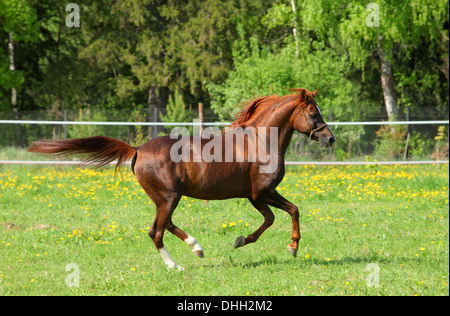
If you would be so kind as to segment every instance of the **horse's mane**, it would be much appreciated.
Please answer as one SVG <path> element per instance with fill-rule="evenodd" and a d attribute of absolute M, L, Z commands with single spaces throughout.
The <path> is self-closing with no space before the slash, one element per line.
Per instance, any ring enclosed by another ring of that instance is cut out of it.
<path fill-rule="evenodd" d="M 261 97 L 244 103 L 240 110 L 237 114 L 237 117 L 235 121 L 231 123 L 230 127 L 240 126 L 247 122 L 256 115 L 256 113 L 268 108 L 273 104 L 281 98 L 277 95 L 273 95 L 271 96 Z"/>
<path fill-rule="evenodd" d="M 270 96 L 262 97 L 246 102 L 244 102 L 240 110 L 237 114 L 237 118 L 230 125 L 230 127 L 236 127 L 245 125 L 250 121 L 256 117 L 269 108 L 281 102 L 279 101 L 288 97 L 292 97 L 294 95 L 287 95 L 283 97 L 276 95 L 272 95 Z M 295 100 L 301 103 L 302 99 L 302 93 L 306 89 L 289 89 L 292 91 L 301 93 L 295 95 Z"/>

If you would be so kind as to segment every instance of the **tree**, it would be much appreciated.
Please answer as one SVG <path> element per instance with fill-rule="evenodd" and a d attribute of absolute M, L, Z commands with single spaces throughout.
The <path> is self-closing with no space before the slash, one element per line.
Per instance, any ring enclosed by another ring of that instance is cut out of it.
<path fill-rule="evenodd" d="M 206 107 L 213 106 L 222 119 L 228 120 L 237 109 L 234 105 L 262 94 L 287 94 L 290 87 L 321 88 L 319 98 L 324 111 L 332 107 L 335 119 L 361 119 L 371 111 L 378 114 L 383 107 L 390 118 L 402 114 L 403 107 L 412 107 L 424 104 L 448 114 L 448 2 L 441 0 L 412 0 L 407 2 L 396 0 L 374 0 L 370 6 L 359 1 L 346 2 L 323 0 L 269 0 L 255 1 L 233 0 L 201 0 L 197 1 L 175 0 L 87 0 L 79 4 L 81 28 L 66 27 L 66 3 L 55 0 L 0 0 L 0 110 L 29 110 L 52 109 L 54 114 L 78 107 L 116 111 L 131 108 L 133 103 L 140 109 L 147 108 L 147 119 L 153 119 L 154 107 L 167 107 L 169 96 L 179 93 L 186 104 L 204 103 Z M 12 101 L 11 95 L 17 94 L 17 101 Z"/>
<path fill-rule="evenodd" d="M 353 64 L 364 71 L 367 62 L 374 54 L 379 60 L 379 70 L 387 115 L 391 119 L 395 119 L 400 114 L 400 105 L 397 99 L 400 93 L 400 102 L 407 102 L 407 92 L 403 90 L 412 83 L 408 81 L 409 75 L 415 70 L 403 65 L 410 62 L 414 51 L 425 45 L 431 51 L 437 49 L 442 37 L 441 32 L 445 22 L 448 18 L 448 1 L 441 0 L 437 1 L 424 0 L 398 1 L 378 0 L 367 6 L 358 2 L 351 2 L 346 9 L 348 17 L 339 24 L 339 30 L 342 41 L 348 48 L 348 53 Z M 422 81 L 425 78 L 417 78 Z"/>
<path fill-rule="evenodd" d="M 314 42 L 312 46 L 306 45 L 300 45 L 299 58 L 295 56 L 296 46 L 292 43 L 276 53 L 272 53 L 268 48 L 260 48 L 257 38 L 251 38 L 251 51 L 246 51 L 241 47 L 235 50 L 235 70 L 231 72 L 223 85 L 208 85 L 209 91 L 213 97 L 211 106 L 222 120 L 231 120 L 239 108 L 239 103 L 263 95 L 277 94 L 282 95 L 290 93 L 288 88 L 305 88 L 312 91 L 320 86 L 320 92 L 317 99 L 326 114 L 332 108 L 337 118 L 345 119 L 353 119 L 358 113 L 358 109 L 347 107 L 348 102 L 352 97 L 352 83 L 345 77 L 348 71 L 349 63 L 345 56 L 339 56 L 319 42 Z"/>
<path fill-rule="evenodd" d="M 63 110 L 77 109 L 87 103 L 93 101 L 87 91 L 89 79 L 96 74 L 89 66 L 85 59 L 81 58 L 78 54 L 79 50 L 83 46 L 82 31 L 85 15 L 81 12 L 81 27 L 71 27 L 67 23 L 67 17 L 71 13 L 66 11 L 67 3 L 55 0 L 33 1 L 33 7 L 37 12 L 40 25 L 38 40 L 28 44 L 22 56 L 25 61 L 26 75 L 31 84 L 27 84 L 23 92 L 26 99 L 21 102 L 24 109 L 47 109 L 54 113 L 54 118 L 62 119 Z M 82 11 L 84 6 L 79 6 Z"/>
<path fill-rule="evenodd" d="M 17 50 L 15 43 L 20 42 L 24 42 L 35 41 L 38 36 L 38 29 L 39 25 L 37 21 L 36 13 L 27 1 L 23 0 L 3 0 L 0 4 L 0 35 L 0 53 L 5 56 L 3 45 L 6 41 L 8 47 L 7 51 L 8 59 L 8 63 L 4 59 L 0 61 L 0 87 L 7 89 L 11 89 L 11 109 L 16 112 L 18 111 L 17 96 L 19 86 L 22 85 L 25 79 L 23 75 L 22 71 L 16 69 L 17 62 L 16 57 L 15 50 Z"/>
<path fill-rule="evenodd" d="M 182 95 L 176 89 L 173 98 L 170 94 L 166 108 L 166 114 L 161 116 L 161 122 L 187 122 L 193 118 L 194 114 L 192 110 L 187 108 Z M 174 126 L 166 126 L 166 130 L 171 130 Z M 189 130 L 193 130 L 190 127 Z"/>
<path fill-rule="evenodd" d="M 206 97 L 204 82 L 215 83 L 224 81 L 233 62 L 232 53 L 233 42 L 237 34 L 236 26 L 241 21 L 246 20 L 246 27 L 251 28 L 256 23 L 254 19 L 246 19 L 250 13 L 255 14 L 263 10 L 263 3 L 231 0 L 226 1 L 214 0 L 190 1 L 173 0 L 159 3 L 153 6 L 149 19 L 154 23 L 140 34 L 135 54 L 129 58 L 128 62 L 142 89 L 150 88 L 149 95 L 153 94 L 167 97 L 167 89 L 173 92 L 176 88 L 182 92 L 185 99 L 197 102 L 204 101 Z M 165 93 L 161 93 L 161 89 L 166 89 Z M 157 93 L 152 92 L 156 89 Z"/>
<path fill-rule="evenodd" d="M 7 35 L 9 63 L 0 59 L 0 88 L 7 89 L 11 89 L 11 100 L 9 109 L 14 112 L 14 119 L 19 119 L 18 90 L 25 80 L 25 78 L 22 71 L 16 68 L 17 63 L 20 69 L 22 65 L 17 62 L 17 47 L 16 43 L 33 41 L 37 40 L 39 23 L 36 20 L 36 13 L 26 0 L 3 0 L 0 4 L 0 53 L 2 53 L 5 41 L 1 40 L 6 33 Z M 17 145 L 22 146 L 22 141 L 19 126 L 15 126 L 14 133 L 15 140 Z M 0 89 L 0 96 L 2 94 Z"/>

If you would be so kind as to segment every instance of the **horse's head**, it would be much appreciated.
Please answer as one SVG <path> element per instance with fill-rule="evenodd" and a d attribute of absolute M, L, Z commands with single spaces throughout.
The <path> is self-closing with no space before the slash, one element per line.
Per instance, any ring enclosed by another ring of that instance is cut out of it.
<path fill-rule="evenodd" d="M 294 129 L 301 133 L 306 135 L 310 138 L 319 142 L 324 147 L 330 147 L 335 141 L 337 139 L 325 122 L 319 107 L 315 101 L 315 97 L 319 89 L 317 89 L 313 92 L 303 89 L 293 89 L 291 90 L 299 93 L 300 102 L 295 109 L 291 118 L 291 122 Z"/>

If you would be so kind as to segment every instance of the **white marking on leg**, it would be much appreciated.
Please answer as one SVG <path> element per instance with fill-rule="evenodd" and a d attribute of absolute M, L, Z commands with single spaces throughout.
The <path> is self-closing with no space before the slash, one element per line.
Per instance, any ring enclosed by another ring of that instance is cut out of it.
<path fill-rule="evenodd" d="M 192 252 L 196 255 L 202 258 L 203 258 L 203 250 L 201 246 L 194 237 L 187 234 L 188 236 L 189 237 L 184 240 L 192 249 Z"/>
<path fill-rule="evenodd" d="M 174 261 L 165 247 L 162 248 L 158 250 L 163 260 L 170 270 L 177 269 L 180 271 L 185 270 L 185 268 L 181 266 L 180 266 Z"/>

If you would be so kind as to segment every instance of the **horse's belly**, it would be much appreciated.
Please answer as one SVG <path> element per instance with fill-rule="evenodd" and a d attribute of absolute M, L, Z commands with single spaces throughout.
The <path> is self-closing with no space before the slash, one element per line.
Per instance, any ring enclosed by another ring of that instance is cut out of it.
<path fill-rule="evenodd" d="M 222 187 L 208 187 L 200 191 L 199 188 L 191 188 L 187 187 L 183 192 L 183 195 L 188 196 L 194 198 L 206 200 L 221 200 L 233 198 L 246 198 L 251 197 L 251 191 L 246 188 L 239 188 L 233 189 Z"/>
<path fill-rule="evenodd" d="M 251 197 L 251 184 L 250 177 L 245 165 L 233 163 L 187 163 L 186 176 L 184 183 L 183 195 L 189 196 L 195 198 L 209 200 Z"/>

